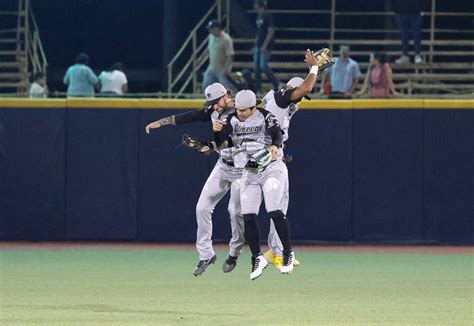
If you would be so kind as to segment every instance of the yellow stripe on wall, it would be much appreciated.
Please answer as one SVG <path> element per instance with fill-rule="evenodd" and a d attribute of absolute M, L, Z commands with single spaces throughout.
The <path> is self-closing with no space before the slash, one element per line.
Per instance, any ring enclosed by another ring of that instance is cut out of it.
<path fill-rule="evenodd" d="M 168 109 L 172 108 L 191 109 L 195 108 L 196 109 L 203 108 L 204 106 L 205 100 L 187 100 L 165 99 L 139 99 L 139 107 L 143 109 L 154 109 L 159 108 Z"/>
<path fill-rule="evenodd" d="M 447 100 L 449 99 L 442 99 L 436 100 L 432 99 L 423 100 L 425 101 L 425 108 L 428 109 L 474 109 L 474 99 L 469 100 L 467 99 L 460 100 L 453 99 Z"/>
<path fill-rule="evenodd" d="M 67 100 L 67 108 L 97 108 L 128 109 L 133 108 L 138 109 L 139 105 L 139 99 L 116 99 L 118 98 L 110 99 L 98 99 L 92 98 L 88 99 L 82 98 L 71 98 Z"/>
<path fill-rule="evenodd" d="M 359 100 L 352 100 L 355 109 L 394 109 L 398 108 L 407 109 L 424 109 L 424 99 L 361 99 Z"/>
<path fill-rule="evenodd" d="M 86 98 L 56 99 L 39 99 L 17 98 L 0 98 L 0 107 L 7 108 L 95 108 L 128 109 L 138 108 L 143 109 L 198 109 L 204 106 L 204 100 L 170 99 L 124 99 L 116 98 L 110 99 Z M 311 101 L 305 100 L 299 104 L 300 108 L 322 110 L 341 109 L 345 110 L 350 109 L 448 109 L 474 109 L 474 99 L 382 99 L 378 100 L 374 99 L 358 99 L 354 100 L 313 100 Z"/>
<path fill-rule="evenodd" d="M 0 98 L 0 107 L 9 108 L 66 108 L 66 99 L 29 99 L 24 98 L 20 99 L 14 98 Z"/>

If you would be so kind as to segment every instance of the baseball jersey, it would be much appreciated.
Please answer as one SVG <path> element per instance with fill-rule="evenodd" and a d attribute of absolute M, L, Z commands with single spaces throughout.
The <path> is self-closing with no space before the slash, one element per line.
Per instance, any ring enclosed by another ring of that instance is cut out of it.
<path fill-rule="evenodd" d="M 219 147 L 225 140 L 230 140 L 232 144 L 228 147 L 234 147 L 233 154 L 233 160 L 236 167 L 241 168 L 246 166 L 250 159 L 250 155 L 266 147 L 271 144 L 281 148 L 283 138 L 280 126 L 275 116 L 265 109 L 257 109 L 255 113 L 250 116 L 244 121 L 240 121 L 235 113 L 228 116 L 226 125 L 220 133 L 215 133 L 216 141 Z"/>
<path fill-rule="evenodd" d="M 275 116 L 278 121 L 283 133 L 283 144 L 289 137 L 289 131 L 290 121 L 293 116 L 299 108 L 291 99 L 291 95 L 294 89 L 289 90 L 285 89 L 281 89 L 277 91 L 271 90 L 267 93 L 263 99 L 264 106 L 265 110 L 269 111 Z"/>
<path fill-rule="evenodd" d="M 220 113 L 214 110 L 212 104 L 202 109 L 189 111 L 181 114 L 175 115 L 175 121 L 176 125 L 180 125 L 188 123 L 197 122 L 213 122 L 217 120 L 222 120 L 225 124 L 229 116 L 234 112 L 234 108 L 230 108 Z M 233 148 L 226 148 L 216 151 L 224 160 L 231 162 L 233 155 Z"/>

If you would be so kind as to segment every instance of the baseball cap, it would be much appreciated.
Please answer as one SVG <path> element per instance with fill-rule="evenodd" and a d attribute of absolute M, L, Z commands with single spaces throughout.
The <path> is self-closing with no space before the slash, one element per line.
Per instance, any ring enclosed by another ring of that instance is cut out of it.
<path fill-rule="evenodd" d="M 287 82 L 287 86 L 289 86 L 293 88 L 296 88 L 302 85 L 304 81 L 304 79 L 300 77 L 293 77 Z M 304 98 L 310 100 L 312 99 L 308 96 L 304 96 Z"/>
<path fill-rule="evenodd" d="M 206 102 L 205 105 L 207 106 L 215 104 L 219 101 L 220 98 L 224 96 L 227 92 L 226 88 L 221 84 L 219 83 L 214 83 L 208 86 L 207 86 L 204 93 L 206 98 Z"/>
<path fill-rule="evenodd" d="M 261 101 L 256 99 L 256 96 L 254 92 L 250 90 L 241 90 L 236 94 L 235 99 L 235 108 L 238 109 L 244 109 L 248 108 L 253 107 L 261 103 Z"/>
<path fill-rule="evenodd" d="M 221 24 L 218 20 L 214 19 L 210 21 L 209 21 L 207 25 L 206 24 L 206 29 L 210 29 L 214 27 L 222 28 Z"/>

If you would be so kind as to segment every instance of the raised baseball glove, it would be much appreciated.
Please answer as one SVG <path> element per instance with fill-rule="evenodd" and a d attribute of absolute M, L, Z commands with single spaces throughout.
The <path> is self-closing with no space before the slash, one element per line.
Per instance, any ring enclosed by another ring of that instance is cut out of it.
<path fill-rule="evenodd" d="M 201 142 L 199 139 L 188 134 L 183 134 L 182 139 L 182 144 L 186 147 L 196 151 L 203 154 L 210 154 L 215 151 L 217 147 L 215 143 L 213 142 Z"/>
<path fill-rule="evenodd" d="M 316 52 L 312 52 L 317 61 L 317 65 L 319 69 L 319 73 L 323 71 L 334 64 L 335 60 L 331 57 L 330 56 L 330 49 L 328 48 L 323 48 Z"/>

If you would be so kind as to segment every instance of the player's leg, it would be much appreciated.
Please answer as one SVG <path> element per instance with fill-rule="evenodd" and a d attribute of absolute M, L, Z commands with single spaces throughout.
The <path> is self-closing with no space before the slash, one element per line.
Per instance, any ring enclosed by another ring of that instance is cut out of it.
<path fill-rule="evenodd" d="M 262 196 L 261 187 L 259 183 L 258 176 L 255 169 L 245 169 L 242 178 L 242 182 L 240 196 L 241 194 L 241 210 L 244 221 L 244 232 L 245 240 L 248 242 L 250 250 L 252 254 L 252 268 L 250 276 L 250 279 L 253 280 L 259 277 L 268 264 L 268 263 L 261 253 L 260 244 L 260 231 L 256 220 Z"/>
<path fill-rule="evenodd" d="M 230 218 L 231 225 L 232 237 L 229 243 L 229 255 L 225 262 L 224 261 L 223 270 L 225 272 L 231 272 L 235 268 L 237 260 L 240 254 L 245 243 L 244 230 L 244 222 L 243 217 L 241 213 L 240 196 L 241 180 L 239 179 L 232 182 L 230 193 L 230 197 L 229 201 L 228 210 Z"/>
<path fill-rule="evenodd" d="M 270 228 L 268 238 L 268 245 L 270 249 L 269 251 L 265 252 L 264 257 L 278 269 L 280 269 L 282 264 L 283 256 L 283 247 L 280 239 L 277 233 L 272 219 L 270 219 Z M 287 177 L 285 184 L 283 196 L 283 208 L 282 210 L 286 217 L 289 203 L 289 181 Z M 294 266 L 298 266 L 300 264 L 298 260 L 294 257 Z"/>
<path fill-rule="evenodd" d="M 259 179 L 262 186 L 263 193 L 266 209 L 270 218 L 273 220 L 275 228 L 282 244 L 283 250 L 283 262 L 280 271 L 283 273 L 288 273 L 292 271 L 293 267 L 293 260 L 294 254 L 291 245 L 291 237 L 289 223 L 283 210 L 286 210 L 284 204 L 283 195 L 284 197 L 285 184 L 288 178 L 286 165 L 280 160 L 273 162 L 264 170 Z"/>
<path fill-rule="evenodd" d="M 212 244 L 212 214 L 216 205 L 224 196 L 230 188 L 230 182 L 222 177 L 222 169 L 218 161 L 207 180 L 203 188 L 196 207 L 197 232 L 196 243 L 196 248 L 199 254 L 199 262 L 193 274 L 197 276 L 203 273 L 209 264 L 215 262 L 215 253 Z"/>

